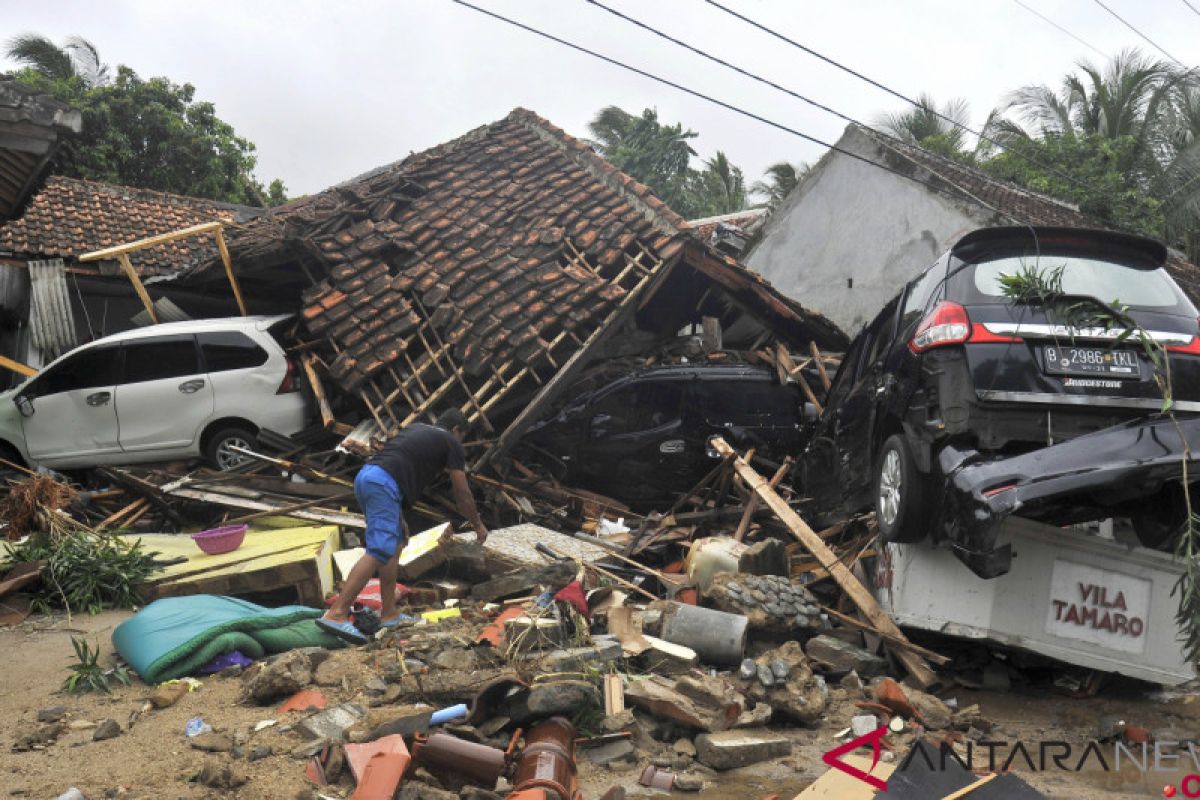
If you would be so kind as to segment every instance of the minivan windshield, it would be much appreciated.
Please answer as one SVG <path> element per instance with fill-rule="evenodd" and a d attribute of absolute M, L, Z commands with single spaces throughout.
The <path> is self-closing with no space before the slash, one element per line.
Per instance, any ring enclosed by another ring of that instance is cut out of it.
<path fill-rule="evenodd" d="M 1001 276 L 1018 274 L 1034 268 L 1048 277 L 1060 270 L 1063 294 L 1092 297 L 1106 303 L 1118 302 L 1128 306 L 1167 313 L 1194 314 L 1190 303 L 1164 269 L 1146 269 L 1129 266 L 1114 262 L 1079 256 L 1044 255 L 1037 259 L 1029 257 L 1009 257 L 983 262 L 974 266 L 971 287 L 978 296 L 972 299 L 975 303 L 1006 302 L 1001 281 Z"/>

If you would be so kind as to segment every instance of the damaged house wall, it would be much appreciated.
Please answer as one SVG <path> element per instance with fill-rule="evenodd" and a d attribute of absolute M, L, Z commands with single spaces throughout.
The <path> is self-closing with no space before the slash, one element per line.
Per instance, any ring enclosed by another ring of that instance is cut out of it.
<path fill-rule="evenodd" d="M 456 405 L 493 437 L 507 428 L 500 445 L 509 444 L 542 405 L 588 362 L 625 351 L 646 352 L 651 344 L 672 339 L 687 325 L 713 315 L 742 346 L 778 340 L 795 347 L 845 348 L 846 337 L 828 320 L 783 297 L 731 259 L 706 248 L 686 223 L 639 183 L 618 171 L 589 148 L 529 111 L 518 109 L 506 118 L 447 143 L 277 209 L 229 232 L 230 251 L 244 285 L 271 280 L 286 294 L 299 291 L 305 328 L 323 344 L 316 367 L 330 381 L 360 401 L 376 433 L 388 434 L 434 410 Z M 224 279 L 212 258 L 179 281 L 190 286 L 212 285 Z"/>
<path fill-rule="evenodd" d="M 765 225 L 760 242 L 742 260 L 790 297 L 803 300 L 805 306 L 826 315 L 848 333 L 854 336 L 902 286 L 926 268 L 958 239 L 975 228 L 1014 224 L 1091 228 L 1110 227 L 1066 203 L 998 180 L 985 173 L 850 124 L 835 146 L 901 173 L 896 174 L 832 150 L 817 163 Z M 1167 263 L 1169 272 L 1194 301 L 1200 300 L 1200 271 L 1174 252 Z"/>

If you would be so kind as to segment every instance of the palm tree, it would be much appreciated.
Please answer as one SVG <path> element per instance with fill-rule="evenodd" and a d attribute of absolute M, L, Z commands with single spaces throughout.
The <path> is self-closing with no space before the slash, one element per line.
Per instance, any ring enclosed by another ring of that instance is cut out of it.
<path fill-rule="evenodd" d="M 1015 112 L 1016 120 L 998 119 L 993 128 L 1001 139 L 1091 136 L 1128 142 L 1117 168 L 1127 179 L 1160 202 L 1168 239 L 1185 242 L 1193 254 L 1200 231 L 1200 77 L 1173 64 L 1145 56 L 1134 48 L 1119 52 L 1103 69 L 1083 60 L 1077 64 L 1078 72 L 1066 75 L 1058 89 L 1043 85 L 1026 86 L 1009 94 L 1005 110 Z"/>
<path fill-rule="evenodd" d="M 765 197 L 765 205 L 770 209 L 775 209 L 800 182 L 812 167 L 805 162 L 800 162 L 794 165 L 785 161 L 781 161 L 769 166 L 764 173 L 764 180 L 756 181 L 750 188 L 750 193 Z"/>
<path fill-rule="evenodd" d="M 887 134 L 904 142 L 939 151 L 961 152 L 964 148 L 966 133 L 965 127 L 969 121 L 969 107 L 966 101 L 960 98 L 952 99 L 939 109 L 934 99 L 929 95 L 923 93 L 917 97 L 918 107 L 899 113 L 886 114 L 876 120 L 875 126 Z"/>
<path fill-rule="evenodd" d="M 696 154 L 688 142 L 699 134 L 690 130 L 684 130 L 681 124 L 667 125 L 659 122 L 656 110 L 648 108 L 639 116 L 635 116 L 615 106 L 609 106 L 601 110 L 589 125 L 589 129 L 601 154 L 615 166 L 648 186 L 668 205 L 681 213 L 685 213 L 687 185 L 691 174 L 689 159 Z"/>
<path fill-rule="evenodd" d="M 690 217 L 722 215 L 736 212 L 746 208 L 747 193 L 744 176 L 741 170 L 730 162 L 723 151 L 718 151 L 715 156 L 704 161 L 704 168 L 696 174 L 693 183 L 693 206 L 688 215 Z"/>
<path fill-rule="evenodd" d="M 108 82 L 109 76 L 108 66 L 101 61 L 96 47 L 90 41 L 78 36 L 69 36 L 60 47 L 43 35 L 27 33 L 16 36 L 9 41 L 6 52 L 8 58 L 31 69 L 53 81 L 67 81 L 78 78 L 88 87 L 100 86 Z"/>

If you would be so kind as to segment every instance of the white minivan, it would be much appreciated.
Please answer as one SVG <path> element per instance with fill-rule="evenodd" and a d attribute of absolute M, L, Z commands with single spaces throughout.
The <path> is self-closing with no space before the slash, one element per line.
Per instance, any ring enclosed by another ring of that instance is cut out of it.
<path fill-rule="evenodd" d="M 224 470 L 243 459 L 232 447 L 251 448 L 261 428 L 288 436 L 304 428 L 309 418 L 308 403 L 299 389 L 295 367 L 271 332 L 286 324 L 287 316 L 198 320 L 154 325 L 105 337 L 69 352 L 15 388 L 0 395 L 0 455 L 51 468 L 77 468 L 202 457 L 213 467 Z"/>

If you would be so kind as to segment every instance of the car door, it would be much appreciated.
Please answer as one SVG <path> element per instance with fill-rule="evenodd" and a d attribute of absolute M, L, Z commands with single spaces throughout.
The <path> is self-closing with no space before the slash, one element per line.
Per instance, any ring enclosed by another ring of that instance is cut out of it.
<path fill-rule="evenodd" d="M 116 409 L 120 427 L 120 446 L 127 453 L 144 453 L 161 450 L 163 458 L 190 455 L 201 430 L 213 413 L 214 397 L 211 383 L 201 366 L 195 337 L 190 333 L 135 339 L 123 345 L 123 371 L 115 393 Z"/>
<path fill-rule="evenodd" d="M 843 491 L 852 507 L 858 507 L 862 496 L 869 491 L 874 468 L 873 434 L 876 427 L 880 402 L 894 378 L 884 369 L 884 358 L 891 348 L 894 337 L 899 296 L 887 304 L 865 330 L 864 354 L 855 378 L 840 406 L 834 435 L 835 445 L 842 463 L 841 478 Z"/>
<path fill-rule="evenodd" d="M 114 398 L 116 377 L 118 373 L 120 352 L 119 344 L 90 346 L 71 354 L 54 364 L 23 387 L 17 397 L 29 400 L 21 421 L 27 451 L 33 461 L 52 467 L 86 466 L 96 459 L 120 452 L 118 422 Z"/>
<path fill-rule="evenodd" d="M 597 490 L 630 499 L 653 498 L 688 489 L 694 483 L 695 461 L 704 457 L 704 442 L 690 441 L 685 431 L 683 409 L 688 383 L 682 380 L 644 380 L 622 385 L 594 401 L 587 413 L 588 437 L 580 447 L 577 470 L 582 479 Z"/>
<path fill-rule="evenodd" d="M 817 512 L 830 515 L 831 520 L 842 512 L 844 499 L 841 491 L 843 462 L 838 446 L 838 432 L 842 425 L 842 407 L 855 383 L 868 341 L 865 331 L 855 338 L 847 350 L 826 394 L 821 415 L 811 427 L 811 435 L 803 457 L 803 485 L 805 493 L 814 500 Z"/>

